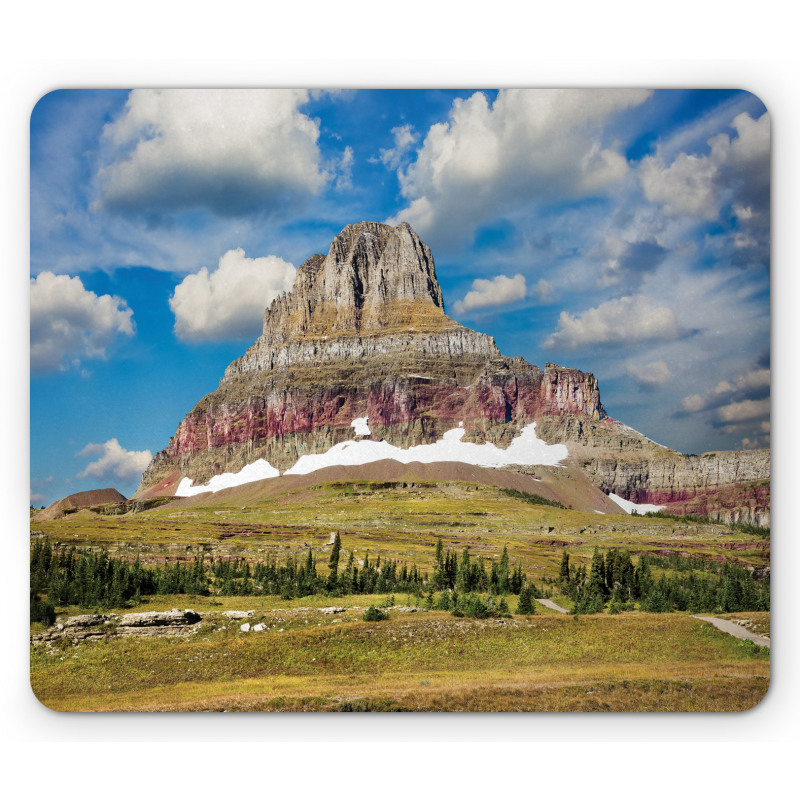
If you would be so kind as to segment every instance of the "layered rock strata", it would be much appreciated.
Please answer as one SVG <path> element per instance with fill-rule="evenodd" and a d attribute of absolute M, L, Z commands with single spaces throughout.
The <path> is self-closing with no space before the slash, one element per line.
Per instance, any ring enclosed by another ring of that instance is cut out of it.
<path fill-rule="evenodd" d="M 463 423 L 466 440 L 507 445 L 525 424 L 548 415 L 574 414 L 582 419 L 600 421 L 606 416 L 593 375 L 547 363 L 543 371 L 520 358 L 504 358 L 490 336 L 464 328 L 446 315 L 431 253 L 405 222 L 395 228 L 375 223 L 361 223 L 347 227 L 333 240 L 327 256 L 314 255 L 299 268 L 293 290 L 277 298 L 266 311 L 262 336 L 226 370 L 218 389 L 201 400 L 180 425 L 166 449 L 159 453 L 145 472 L 139 494 L 148 489 L 169 493 L 181 476 L 203 483 L 221 472 L 236 472 L 261 457 L 283 471 L 304 454 L 322 452 L 355 435 L 351 422 L 367 416 L 372 439 L 404 447 L 434 442 L 446 431 Z"/>
<path fill-rule="evenodd" d="M 686 455 L 657 444 L 617 420 L 587 421 L 568 414 L 543 420 L 539 424 L 540 436 L 548 441 L 565 442 L 569 448 L 572 461 L 581 467 L 595 485 L 607 493 L 613 493 L 635 503 L 663 505 L 665 512 L 706 516 L 726 524 L 740 523 L 770 527 L 770 450 L 712 452 L 701 455 Z"/>
<path fill-rule="evenodd" d="M 405 222 L 394 228 L 369 221 L 346 227 L 333 241 L 326 255 L 316 254 L 299 267 L 292 291 L 277 297 L 266 311 L 262 334 L 244 355 L 227 368 L 217 390 L 203 398 L 183 420 L 166 448 L 156 455 L 144 474 L 136 499 L 173 494 L 182 477 L 203 485 L 216 474 L 233 473 L 261 458 L 283 472 L 305 454 L 321 453 L 359 435 L 351 425 L 357 418 L 367 418 L 371 439 L 405 448 L 438 440 L 446 431 L 463 424 L 465 441 L 507 446 L 526 424 L 537 421 L 537 435 L 549 444 L 565 443 L 574 466 L 582 468 L 597 487 L 638 503 L 662 504 L 682 513 L 697 513 L 727 522 L 769 523 L 769 451 L 741 452 L 686 456 L 657 444 L 605 414 L 594 375 L 548 363 L 543 370 L 518 357 L 504 357 L 488 335 L 465 328 L 446 315 L 431 251 Z"/>

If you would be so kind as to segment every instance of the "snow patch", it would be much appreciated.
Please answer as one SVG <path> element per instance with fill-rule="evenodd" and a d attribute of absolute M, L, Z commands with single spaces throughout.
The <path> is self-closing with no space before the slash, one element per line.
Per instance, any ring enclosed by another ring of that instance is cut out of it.
<path fill-rule="evenodd" d="M 564 444 L 548 445 L 537 437 L 535 432 L 536 422 L 525 427 L 505 450 L 491 443 L 476 444 L 461 441 L 466 432 L 462 426 L 445 432 L 440 440 L 434 443 L 404 449 L 389 444 L 384 440 L 377 442 L 367 439 L 351 440 L 338 444 L 321 454 L 303 455 L 285 474 L 307 474 L 329 466 L 354 466 L 390 459 L 406 464 L 413 462 L 431 463 L 453 461 L 479 466 L 500 468 L 511 464 L 534 466 L 539 465 L 557 466 L 570 453 Z M 280 472 L 262 458 L 235 473 L 226 473 L 213 477 L 206 485 L 194 486 L 192 479 L 182 478 L 175 493 L 175 497 L 187 497 L 207 492 L 213 492 L 255 481 L 279 476 Z M 354 419 L 352 425 L 356 435 L 369 435 L 368 417 Z"/>
<path fill-rule="evenodd" d="M 391 459 L 406 464 L 414 462 L 429 463 L 453 461 L 488 467 L 503 467 L 511 464 L 528 465 L 548 465 L 557 466 L 569 453 L 564 444 L 550 445 L 538 439 L 535 432 L 536 422 L 525 427 L 506 449 L 502 449 L 491 443 L 476 444 L 460 441 L 465 434 L 464 428 L 455 428 L 444 433 L 442 439 L 432 444 L 420 445 L 405 449 L 388 444 L 385 440 L 378 442 L 366 440 L 339 443 L 322 454 L 303 455 L 285 474 L 306 474 L 330 466 L 355 466 L 386 459 Z"/>
<path fill-rule="evenodd" d="M 176 489 L 175 497 L 187 497 L 207 492 L 216 492 L 222 489 L 229 488 L 250 482 L 279 476 L 280 472 L 263 459 L 258 460 L 246 466 L 237 473 L 225 473 L 212 477 L 207 485 L 193 486 L 193 479 L 183 478 Z"/>
<path fill-rule="evenodd" d="M 613 493 L 609 493 L 609 497 L 627 513 L 630 514 L 635 511 L 639 514 L 644 514 L 650 512 L 656 512 L 666 507 L 662 505 L 646 504 L 637 504 L 627 500 Z"/>
<path fill-rule="evenodd" d="M 353 427 L 356 436 L 369 436 L 371 433 L 367 425 L 368 417 L 355 418 L 351 423 L 351 427 Z"/>

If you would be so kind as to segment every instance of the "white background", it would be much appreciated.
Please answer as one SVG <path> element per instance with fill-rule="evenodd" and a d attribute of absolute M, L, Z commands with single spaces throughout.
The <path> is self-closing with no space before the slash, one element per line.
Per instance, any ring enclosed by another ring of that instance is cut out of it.
<path fill-rule="evenodd" d="M 306 3 L 278 8 L 266 3 L 40 2 L 5 9 L 2 29 L 3 93 L 2 195 L 3 245 L 8 247 L 1 298 L 4 341 L 3 429 L 7 439 L 3 486 L 3 694 L 4 776 L 32 794 L 162 796 L 169 784 L 206 797 L 242 791 L 241 780 L 260 795 L 424 797 L 435 794 L 552 796 L 599 795 L 696 796 L 702 791 L 739 797 L 781 789 L 792 793 L 798 723 L 796 567 L 799 535 L 792 523 L 798 446 L 793 414 L 797 386 L 795 349 L 798 290 L 798 111 L 796 29 L 787 4 L 777 2 L 709 4 L 679 0 L 666 5 L 637 2 L 571 2 L 543 10 L 538 4 L 464 2 L 444 8 L 416 1 L 385 7 L 375 2 Z M 56 714 L 40 706 L 29 689 L 26 612 L 28 437 L 28 128 L 30 111 L 39 97 L 54 88 L 161 86 L 401 87 L 608 86 L 739 88 L 755 92 L 770 110 L 773 136 L 773 624 L 772 690 L 758 708 L 742 714 L 541 715 L 77 715 Z"/>

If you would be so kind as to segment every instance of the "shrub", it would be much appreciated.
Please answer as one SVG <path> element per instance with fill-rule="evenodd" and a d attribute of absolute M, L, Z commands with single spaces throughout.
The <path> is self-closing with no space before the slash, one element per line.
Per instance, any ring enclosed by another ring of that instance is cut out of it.
<path fill-rule="evenodd" d="M 30 599 L 30 622 L 43 622 L 48 625 L 52 625 L 55 621 L 56 616 L 54 606 L 42 600 L 36 595 L 32 593 Z"/>
<path fill-rule="evenodd" d="M 362 619 L 369 622 L 380 621 L 389 619 L 389 615 L 372 604 L 364 613 Z"/>

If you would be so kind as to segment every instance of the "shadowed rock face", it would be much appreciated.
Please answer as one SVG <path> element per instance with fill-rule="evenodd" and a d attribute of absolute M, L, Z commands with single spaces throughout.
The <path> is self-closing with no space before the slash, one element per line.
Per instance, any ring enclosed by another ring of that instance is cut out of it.
<path fill-rule="evenodd" d="M 538 436 L 551 444 L 562 442 L 599 487 L 641 503 L 716 486 L 735 474 L 707 459 L 696 468 L 683 462 L 686 457 L 662 447 L 605 414 L 594 375 L 548 363 L 543 370 L 518 357 L 504 357 L 488 335 L 465 328 L 447 316 L 431 252 L 406 222 L 394 227 L 368 221 L 347 226 L 333 241 L 326 255 L 316 254 L 299 267 L 292 291 L 276 298 L 265 312 L 263 333 L 244 355 L 228 366 L 217 390 L 203 398 L 184 419 L 166 448 L 156 455 L 143 476 L 137 497 L 173 493 L 182 476 L 203 484 L 216 474 L 234 472 L 261 457 L 282 471 L 293 465 L 301 455 L 322 452 L 354 436 L 351 421 L 368 416 L 371 439 L 405 447 L 432 442 L 462 422 L 466 440 L 507 446 L 525 425 L 536 420 Z M 769 478 L 768 456 L 753 466 L 751 480 Z M 753 458 L 737 452 L 732 461 Z"/>

